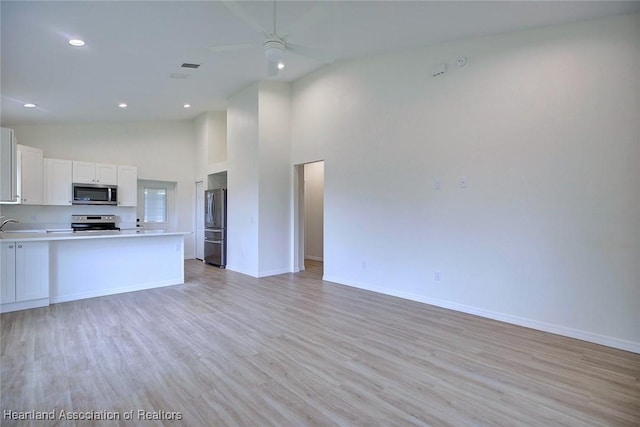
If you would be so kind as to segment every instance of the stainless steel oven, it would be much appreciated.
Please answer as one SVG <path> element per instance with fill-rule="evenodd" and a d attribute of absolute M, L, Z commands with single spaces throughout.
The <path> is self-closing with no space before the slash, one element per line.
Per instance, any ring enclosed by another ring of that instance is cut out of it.
<path fill-rule="evenodd" d="M 78 214 L 76 215 L 72 215 L 72 220 L 71 227 L 73 231 L 79 233 L 90 232 L 94 233 L 99 232 L 114 232 L 120 230 L 116 225 L 117 216 L 109 214 L 103 215 L 94 215 Z"/>

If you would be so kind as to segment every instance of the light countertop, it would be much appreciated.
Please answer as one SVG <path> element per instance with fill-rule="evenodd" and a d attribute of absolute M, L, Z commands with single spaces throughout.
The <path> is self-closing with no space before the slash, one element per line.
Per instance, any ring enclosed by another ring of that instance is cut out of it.
<path fill-rule="evenodd" d="M 193 234 L 190 232 L 171 232 L 160 230 L 151 230 L 129 229 L 130 230 L 85 232 L 76 233 L 69 231 L 55 231 L 39 230 L 17 231 L 8 231 L 0 232 L 0 241 L 14 241 L 16 242 L 35 241 L 76 240 L 110 238 L 152 237 L 155 236 L 175 236 Z"/>

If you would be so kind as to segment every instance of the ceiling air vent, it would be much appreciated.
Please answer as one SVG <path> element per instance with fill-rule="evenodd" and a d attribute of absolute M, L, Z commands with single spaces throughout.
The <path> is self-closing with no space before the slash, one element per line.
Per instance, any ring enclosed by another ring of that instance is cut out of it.
<path fill-rule="evenodd" d="M 183 68 L 188 68 L 195 69 L 199 68 L 200 64 L 186 63 L 184 63 L 180 66 Z"/>

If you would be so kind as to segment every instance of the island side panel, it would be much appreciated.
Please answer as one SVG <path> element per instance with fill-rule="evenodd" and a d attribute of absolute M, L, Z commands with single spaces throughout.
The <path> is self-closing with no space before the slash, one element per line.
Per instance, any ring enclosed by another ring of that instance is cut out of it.
<path fill-rule="evenodd" d="M 55 303 L 179 284 L 184 284 L 184 240 L 182 235 L 175 236 L 154 235 L 156 236 L 134 236 L 125 238 L 62 240 L 51 242 L 50 269 L 50 302 Z"/>

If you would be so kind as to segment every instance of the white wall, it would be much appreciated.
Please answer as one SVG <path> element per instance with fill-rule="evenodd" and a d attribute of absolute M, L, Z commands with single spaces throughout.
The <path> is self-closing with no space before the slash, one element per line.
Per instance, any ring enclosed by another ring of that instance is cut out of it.
<path fill-rule="evenodd" d="M 290 126 L 290 88 L 288 84 L 275 82 L 259 82 L 240 91 L 230 98 L 227 114 L 228 164 L 228 193 L 227 268 L 257 277 L 267 276 L 291 271 L 290 225 L 291 221 L 291 188 L 293 169 L 291 165 Z"/>
<path fill-rule="evenodd" d="M 290 123 L 290 87 L 288 83 L 268 82 L 261 82 L 259 88 L 259 214 L 259 276 L 266 276 L 288 272 L 292 269 L 290 257 L 291 190 L 293 169 L 291 162 Z"/>
<path fill-rule="evenodd" d="M 640 200 L 638 196 L 640 145 L 640 18 L 632 15 L 495 36 L 335 64 L 295 82 L 292 91 L 292 127 L 293 165 L 325 158 L 325 279 L 491 317 L 640 352 Z M 450 71 L 434 79 L 429 72 L 439 62 L 447 62 Z M 455 59 L 463 54 L 469 61 L 464 68 L 455 67 Z M 465 177 L 469 188 L 459 189 L 459 179 Z M 441 180 L 441 190 L 434 190 L 434 180 Z M 438 270 L 442 280 L 433 280 Z"/>
<path fill-rule="evenodd" d="M 36 147 L 44 149 L 44 157 L 138 166 L 138 179 L 145 179 L 176 182 L 177 225 L 180 231 L 192 231 L 194 227 L 194 207 L 195 203 L 193 166 L 195 155 L 194 121 L 155 121 L 149 122 L 94 124 L 35 125 L 13 126 L 20 144 Z M 34 214 L 39 222 L 61 222 L 69 224 L 71 214 L 93 208 L 105 213 L 115 212 L 124 218 L 135 217 L 135 208 L 113 208 L 108 212 L 106 207 L 61 207 L 13 206 L 2 210 L 24 218 L 27 223 Z M 193 235 L 186 235 L 185 240 L 185 258 L 195 258 L 195 248 Z"/>
<path fill-rule="evenodd" d="M 324 162 L 309 163 L 304 165 L 304 178 L 305 188 L 304 192 L 305 202 L 305 258 L 319 261 L 323 261 L 323 219 L 324 189 Z"/>
<path fill-rule="evenodd" d="M 194 120 L 195 144 L 195 148 L 194 165 L 195 171 L 194 175 L 196 180 L 205 180 L 212 167 L 215 172 L 218 172 L 220 167 L 225 171 L 227 156 L 227 122 L 226 111 L 210 111 L 200 115 Z"/>
<path fill-rule="evenodd" d="M 227 269 L 233 270 L 258 277 L 258 223 L 259 163 L 258 140 L 259 131 L 258 118 L 258 82 L 240 91 L 230 98 L 227 113 L 228 168 L 227 223 Z"/>

